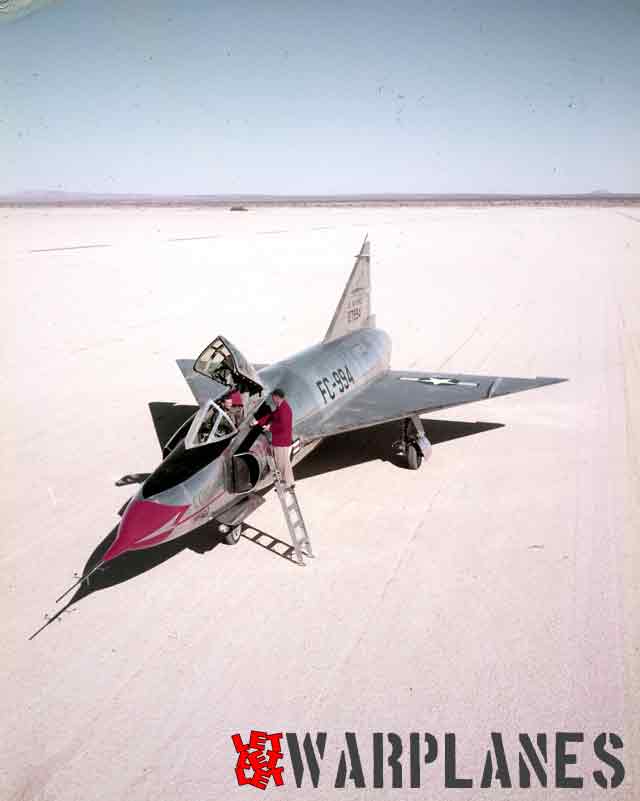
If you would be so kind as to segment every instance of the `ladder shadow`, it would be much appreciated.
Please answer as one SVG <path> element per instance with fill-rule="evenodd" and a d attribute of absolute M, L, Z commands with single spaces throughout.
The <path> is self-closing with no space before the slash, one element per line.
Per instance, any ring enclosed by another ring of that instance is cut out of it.
<path fill-rule="evenodd" d="M 256 527 L 243 523 L 241 536 L 250 542 L 296 566 L 300 566 L 296 559 L 295 549 L 292 543 L 287 543 L 272 535 Z"/>

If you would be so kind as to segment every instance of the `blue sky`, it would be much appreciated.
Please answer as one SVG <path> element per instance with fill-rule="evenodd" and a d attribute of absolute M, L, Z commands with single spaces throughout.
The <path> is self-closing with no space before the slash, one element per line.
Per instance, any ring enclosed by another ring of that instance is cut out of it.
<path fill-rule="evenodd" d="M 0 24 L 0 192 L 43 189 L 92 192 L 328 194 L 366 192 L 537 192 L 640 191 L 640 0 L 426 2 L 247 0 L 193 0 L 184 4 L 159 0 L 114 0 L 104 3 L 63 0 Z"/>

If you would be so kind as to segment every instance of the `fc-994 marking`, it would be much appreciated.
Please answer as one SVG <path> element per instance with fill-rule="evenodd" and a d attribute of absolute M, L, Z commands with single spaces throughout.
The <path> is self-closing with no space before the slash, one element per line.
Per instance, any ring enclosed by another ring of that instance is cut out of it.
<path fill-rule="evenodd" d="M 346 363 L 344 367 L 333 371 L 329 377 L 325 376 L 315 382 L 318 388 L 325 404 L 337 397 L 336 392 L 343 393 L 349 389 L 355 382 L 355 381 Z"/>

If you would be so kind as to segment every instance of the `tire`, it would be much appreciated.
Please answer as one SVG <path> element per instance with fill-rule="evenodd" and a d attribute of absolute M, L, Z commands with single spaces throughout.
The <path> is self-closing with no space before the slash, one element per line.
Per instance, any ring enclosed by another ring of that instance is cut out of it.
<path fill-rule="evenodd" d="M 407 447 L 406 454 L 407 464 L 409 469 L 416 470 L 420 468 L 422 461 L 423 457 L 417 446 L 413 443 L 409 443 Z"/>
<path fill-rule="evenodd" d="M 224 536 L 224 540 L 225 544 L 230 545 L 235 545 L 239 542 L 241 535 L 243 525 L 239 524 Z"/>

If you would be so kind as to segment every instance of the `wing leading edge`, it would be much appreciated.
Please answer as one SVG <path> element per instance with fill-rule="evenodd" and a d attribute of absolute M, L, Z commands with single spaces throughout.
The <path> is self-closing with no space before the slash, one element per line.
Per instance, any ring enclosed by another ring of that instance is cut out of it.
<path fill-rule="evenodd" d="M 419 414 L 532 389 L 566 381 L 566 378 L 540 377 L 532 379 L 506 377 L 390 370 L 375 380 L 360 392 L 344 400 L 334 411 L 315 414 L 296 427 L 296 434 L 306 439 L 329 436 L 401 419 L 414 414 Z"/>

